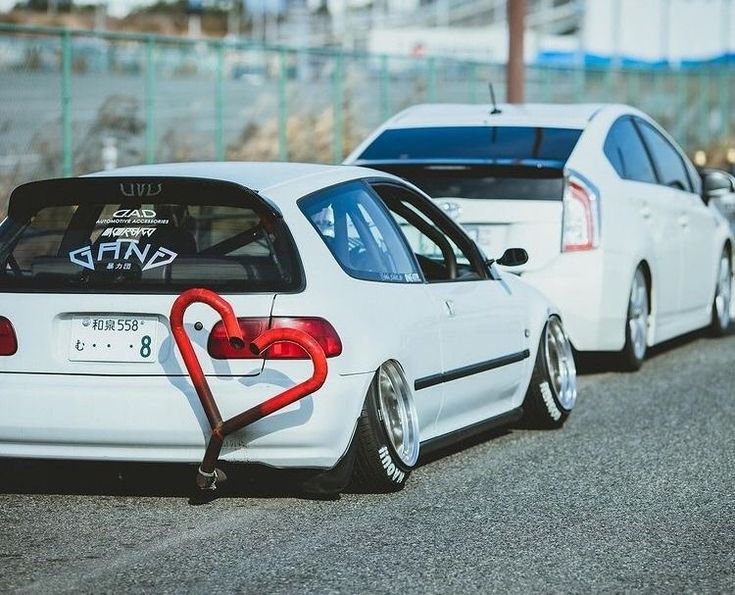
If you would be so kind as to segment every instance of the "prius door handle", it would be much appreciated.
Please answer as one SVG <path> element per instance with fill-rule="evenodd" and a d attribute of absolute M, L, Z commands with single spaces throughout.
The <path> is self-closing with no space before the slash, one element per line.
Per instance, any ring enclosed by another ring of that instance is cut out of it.
<path fill-rule="evenodd" d="M 454 302 L 451 300 L 445 300 L 445 306 L 449 317 L 454 317 L 455 315 Z"/>
<path fill-rule="evenodd" d="M 689 224 L 689 219 L 688 215 L 684 214 L 682 214 L 678 217 L 678 221 L 679 225 L 683 228 L 687 228 Z"/>
<path fill-rule="evenodd" d="M 650 219 L 652 215 L 652 211 L 650 207 L 645 203 L 641 206 L 640 210 L 641 216 L 642 216 L 644 220 L 646 220 Z"/>

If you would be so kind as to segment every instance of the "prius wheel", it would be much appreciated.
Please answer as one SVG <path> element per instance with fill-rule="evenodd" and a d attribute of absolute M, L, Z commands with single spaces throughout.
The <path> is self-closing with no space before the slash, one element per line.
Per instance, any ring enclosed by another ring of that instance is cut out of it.
<path fill-rule="evenodd" d="M 358 424 L 356 437 L 357 445 L 354 472 L 354 484 L 362 490 L 372 492 L 394 492 L 402 489 L 418 459 L 420 443 L 418 418 L 413 397 L 400 365 L 393 361 L 388 361 L 378 369 L 368 392 Z"/>
<path fill-rule="evenodd" d="M 731 258 L 728 250 L 724 249 L 719 264 L 717 284 L 712 309 L 712 317 L 710 327 L 711 334 L 715 336 L 722 336 L 727 332 L 731 324 L 731 319 L 730 315 L 732 294 L 732 277 Z"/>
<path fill-rule="evenodd" d="M 634 276 L 627 311 L 625 333 L 625 347 L 620 353 L 619 361 L 622 369 L 628 371 L 635 371 L 641 368 L 647 352 L 647 341 L 649 324 L 650 306 L 648 297 L 649 293 L 646 278 L 642 269 L 638 268 Z"/>
<path fill-rule="evenodd" d="M 542 334 L 531 380 L 523 405 L 523 426 L 537 428 L 559 428 L 564 424 L 575 404 L 577 395 L 576 368 L 571 344 L 559 318 L 553 315 L 547 322 Z"/>

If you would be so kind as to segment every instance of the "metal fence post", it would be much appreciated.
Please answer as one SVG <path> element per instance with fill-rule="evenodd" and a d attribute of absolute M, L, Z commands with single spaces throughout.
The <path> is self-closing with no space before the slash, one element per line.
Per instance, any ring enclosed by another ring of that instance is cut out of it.
<path fill-rule="evenodd" d="M 584 100 L 585 96 L 586 84 L 587 72 L 584 64 L 579 64 L 575 66 L 575 101 Z"/>
<path fill-rule="evenodd" d="M 155 159 L 154 115 L 155 72 L 154 57 L 155 39 L 152 35 L 147 37 L 146 46 L 146 59 L 145 100 L 145 113 L 146 135 L 145 157 L 148 164 L 153 163 Z"/>
<path fill-rule="evenodd" d="M 387 55 L 381 55 L 381 82 L 380 86 L 381 94 L 381 118 L 383 122 L 388 119 L 390 115 L 390 79 L 388 57 Z"/>
<path fill-rule="evenodd" d="M 469 63 L 468 84 L 468 99 L 470 103 L 477 103 L 477 84 L 478 72 L 477 63 L 473 62 Z"/>
<path fill-rule="evenodd" d="M 216 66 L 215 93 L 215 157 L 217 161 L 224 161 L 226 157 L 225 154 L 224 131 L 224 91 L 223 87 L 224 83 L 224 45 L 221 41 L 216 44 L 217 59 Z"/>
<path fill-rule="evenodd" d="M 429 102 L 437 102 L 437 92 L 436 69 L 436 59 L 430 56 L 427 60 L 427 93 Z"/>
<path fill-rule="evenodd" d="M 711 135 L 710 130 L 711 89 L 710 67 L 704 67 L 701 71 L 700 76 L 699 91 L 698 95 L 699 99 L 698 120 L 699 124 L 697 137 L 698 143 L 705 148 L 709 148 Z"/>
<path fill-rule="evenodd" d="M 732 123 L 731 121 L 732 113 L 730 107 L 730 103 L 732 99 L 731 87 L 735 82 L 733 75 L 734 71 L 723 64 L 720 71 L 721 75 L 719 84 L 720 102 L 720 112 L 722 120 L 723 134 L 726 141 L 730 142 L 730 136 Z"/>
<path fill-rule="evenodd" d="M 673 135 L 682 145 L 689 146 L 690 140 L 686 135 L 686 130 L 687 120 L 691 119 L 688 109 L 688 97 L 689 93 L 687 76 L 686 72 L 680 69 L 676 75 L 676 99 L 675 103 L 678 116 L 675 120 Z"/>
<path fill-rule="evenodd" d="M 343 149 L 344 145 L 342 136 L 343 132 L 343 56 L 340 50 L 334 56 L 333 89 L 333 162 L 338 163 L 342 161 L 343 157 Z"/>
<path fill-rule="evenodd" d="M 288 137 L 287 133 L 288 119 L 287 90 L 287 59 L 288 55 L 285 49 L 281 49 L 279 53 L 278 101 L 278 154 L 281 161 L 288 161 Z"/>
<path fill-rule="evenodd" d="M 550 66 L 542 67 L 542 102 L 552 102 L 552 92 L 551 88 L 552 74 L 552 69 Z"/>
<path fill-rule="evenodd" d="M 69 30 L 63 30 L 61 38 L 62 48 L 61 59 L 61 82 L 62 138 L 62 172 L 63 176 L 68 177 L 73 175 L 73 146 L 72 131 L 71 108 L 71 89 L 72 57 L 71 34 Z"/>

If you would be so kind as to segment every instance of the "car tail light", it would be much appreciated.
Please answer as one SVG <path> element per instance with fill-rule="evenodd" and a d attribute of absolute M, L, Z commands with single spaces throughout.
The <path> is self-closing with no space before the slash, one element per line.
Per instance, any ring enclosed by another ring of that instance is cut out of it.
<path fill-rule="evenodd" d="M 599 194 L 592 184 L 577 174 L 570 174 L 567 180 L 563 203 L 562 248 L 562 252 L 581 251 L 591 250 L 599 246 L 600 234 L 600 217 Z"/>
<path fill-rule="evenodd" d="M 208 342 L 208 353 L 215 359 L 261 359 L 260 355 L 253 354 L 247 346 L 252 341 L 269 328 L 293 328 L 304 331 L 314 337 L 324 350 L 326 357 L 336 357 L 342 353 L 342 343 L 336 331 L 330 323 L 324 319 L 315 317 L 275 317 L 271 319 L 265 318 L 237 318 L 246 344 L 245 349 L 238 349 L 231 347 L 222 322 L 218 322 L 211 331 Z M 310 359 L 305 351 L 297 345 L 290 343 L 279 343 L 270 347 L 265 354 L 266 359 Z"/>
<path fill-rule="evenodd" d="M 16 335 L 12 323 L 6 317 L 0 317 L 0 356 L 8 356 L 13 355 L 16 353 L 18 345 Z"/>

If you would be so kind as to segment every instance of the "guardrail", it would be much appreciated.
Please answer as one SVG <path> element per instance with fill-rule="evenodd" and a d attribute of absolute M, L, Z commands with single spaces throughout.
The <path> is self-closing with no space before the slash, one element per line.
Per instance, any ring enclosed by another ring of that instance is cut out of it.
<path fill-rule="evenodd" d="M 428 101 L 482 103 L 488 101 L 487 82 L 493 81 L 499 100 L 504 100 L 505 65 L 458 60 L 450 57 L 406 57 L 209 39 L 205 40 L 131 33 L 85 31 L 0 24 L 0 197 L 18 183 L 40 177 L 78 174 L 106 167 L 158 161 L 206 159 L 251 159 L 338 162 L 367 132 L 395 112 L 411 104 Z M 735 85 L 735 67 L 720 65 L 703 68 L 675 70 L 633 68 L 609 69 L 528 66 L 526 90 L 527 101 L 558 102 L 618 101 L 634 104 L 655 116 L 690 152 L 732 139 L 735 112 L 731 107 Z"/>

